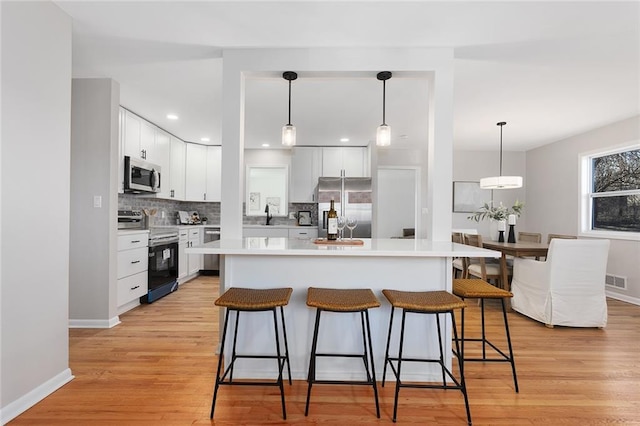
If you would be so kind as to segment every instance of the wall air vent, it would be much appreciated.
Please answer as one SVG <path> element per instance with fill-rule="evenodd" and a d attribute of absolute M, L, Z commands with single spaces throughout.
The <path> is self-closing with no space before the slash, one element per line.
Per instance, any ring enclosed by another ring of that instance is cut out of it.
<path fill-rule="evenodd" d="M 626 277 L 618 276 L 611 274 L 606 274 L 606 277 L 605 282 L 607 286 L 619 289 L 626 290 L 627 288 L 627 279 Z"/>

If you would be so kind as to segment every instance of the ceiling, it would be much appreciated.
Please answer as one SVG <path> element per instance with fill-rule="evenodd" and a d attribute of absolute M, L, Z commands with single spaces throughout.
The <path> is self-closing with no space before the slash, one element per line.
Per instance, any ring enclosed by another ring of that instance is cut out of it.
<path fill-rule="evenodd" d="M 640 114 L 640 1 L 535 2 L 335 1 L 235 1 L 116 1 L 55 1 L 73 20 L 73 77 L 111 77 L 121 84 L 121 104 L 181 138 L 193 142 L 220 144 L 222 52 L 227 48 L 366 47 L 454 47 L 455 62 L 454 89 L 454 148 L 468 150 L 497 150 L 499 142 L 498 121 L 505 121 L 504 150 L 523 151 Z M 340 145 L 340 138 L 349 137 L 348 145 L 365 145 L 375 138 L 375 129 L 382 121 L 382 83 L 372 76 L 325 76 L 301 74 L 292 84 L 292 123 L 296 125 L 299 145 Z M 280 149 L 280 130 L 287 121 L 288 83 L 277 75 L 247 80 L 245 147 L 260 147 L 263 142 Z M 392 147 L 412 146 L 426 141 L 426 80 L 397 73 L 387 83 L 386 122 L 392 127 Z M 167 120 L 167 113 L 177 113 L 179 120 Z"/>

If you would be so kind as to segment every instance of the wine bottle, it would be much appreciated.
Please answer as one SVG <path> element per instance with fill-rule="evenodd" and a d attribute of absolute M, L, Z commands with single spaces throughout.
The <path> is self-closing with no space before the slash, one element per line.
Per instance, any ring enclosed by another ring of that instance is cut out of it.
<path fill-rule="evenodd" d="M 330 209 L 327 216 L 327 240 L 337 240 L 338 235 L 338 231 L 337 218 L 338 216 L 334 206 L 334 201 L 332 198 L 330 206 Z"/>

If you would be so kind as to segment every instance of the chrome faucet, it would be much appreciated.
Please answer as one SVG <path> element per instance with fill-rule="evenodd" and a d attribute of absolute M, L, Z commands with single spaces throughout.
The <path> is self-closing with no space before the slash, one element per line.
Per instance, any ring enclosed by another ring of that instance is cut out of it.
<path fill-rule="evenodd" d="M 266 225 L 269 225 L 270 220 L 272 219 L 272 215 L 270 215 L 269 210 L 269 205 L 267 204 L 265 208 L 266 218 Z"/>

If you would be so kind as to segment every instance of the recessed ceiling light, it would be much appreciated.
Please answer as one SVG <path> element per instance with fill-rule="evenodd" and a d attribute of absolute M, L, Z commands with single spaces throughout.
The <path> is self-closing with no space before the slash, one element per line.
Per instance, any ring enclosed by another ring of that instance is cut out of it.
<path fill-rule="evenodd" d="M 167 114 L 167 116 L 166 117 L 171 120 L 177 120 L 178 118 L 178 116 L 174 114 Z"/>
<path fill-rule="evenodd" d="M 210 138 L 206 137 L 201 138 L 201 141 L 204 142 L 209 142 L 210 140 Z"/>
<path fill-rule="evenodd" d="M 341 137 L 340 142 L 349 142 L 349 138 L 342 138 Z"/>
<path fill-rule="evenodd" d="M 269 147 L 271 145 L 267 143 L 264 143 L 260 146 L 267 148 L 265 147 Z"/>

